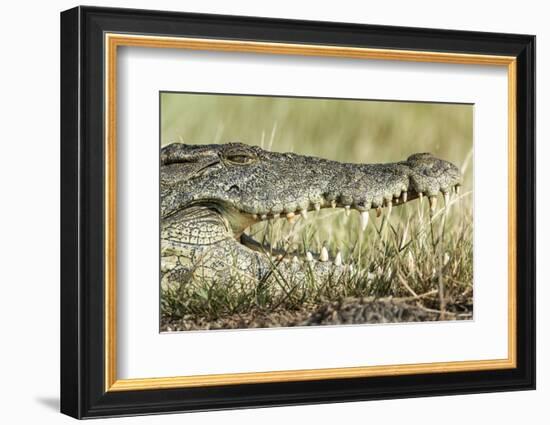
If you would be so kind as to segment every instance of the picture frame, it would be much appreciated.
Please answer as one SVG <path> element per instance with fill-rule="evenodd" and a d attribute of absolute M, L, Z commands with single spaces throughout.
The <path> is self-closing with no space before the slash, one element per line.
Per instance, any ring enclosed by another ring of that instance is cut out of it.
<path fill-rule="evenodd" d="M 305 404 L 535 389 L 535 37 L 528 35 L 426 29 L 123 9 L 77 7 L 61 13 L 61 396 L 61 412 L 76 418 L 83 418 Z M 121 114 L 116 95 L 121 73 L 117 66 L 117 54 L 122 46 L 155 49 L 176 49 L 224 52 L 238 54 L 251 53 L 300 57 L 392 61 L 404 66 L 409 63 L 478 65 L 501 67 L 507 71 L 508 146 L 507 207 L 508 242 L 506 263 L 508 274 L 507 291 L 507 357 L 502 359 L 449 361 L 434 363 L 414 363 L 391 365 L 258 371 L 254 372 L 120 379 L 116 369 L 120 361 L 117 357 L 117 304 L 120 300 L 117 291 L 117 201 L 117 121 Z"/>

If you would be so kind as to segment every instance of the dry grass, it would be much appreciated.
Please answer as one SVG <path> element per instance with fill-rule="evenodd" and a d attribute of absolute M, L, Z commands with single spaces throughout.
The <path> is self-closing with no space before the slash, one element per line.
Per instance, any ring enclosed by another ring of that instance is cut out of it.
<path fill-rule="evenodd" d="M 316 228 L 326 229 L 322 222 L 331 219 L 349 223 L 328 227 L 333 234 L 332 243 L 325 242 L 334 259 L 335 251 L 341 250 L 346 263 L 354 263 L 354 271 L 334 284 L 316 281 L 311 274 L 305 281 L 284 280 L 275 272 L 275 284 L 251 286 L 244 284 L 237 275 L 222 282 L 196 279 L 191 283 L 163 291 L 161 298 L 163 317 L 168 324 L 183 318 L 187 320 L 214 321 L 227 317 L 255 312 L 259 316 L 271 313 L 279 314 L 283 311 L 291 311 L 302 314 L 305 309 L 311 311 L 330 301 L 352 298 L 393 298 L 411 301 L 427 311 L 437 312 L 441 319 L 469 318 L 473 312 L 472 217 L 462 205 L 470 195 L 466 194 L 451 201 L 446 211 L 442 208 L 430 217 L 427 201 L 423 207 L 419 201 L 414 201 L 397 212 L 397 208 L 391 213 L 396 217 L 373 219 L 364 233 L 359 232 L 358 217 L 343 218 L 344 213 L 328 217 L 310 218 L 307 223 L 296 224 L 288 234 L 285 229 L 288 225 L 283 220 L 260 230 L 274 244 L 287 251 L 296 244 L 295 238 L 304 237 L 300 250 L 315 250 L 319 240 Z M 339 238 L 335 233 L 346 233 Z"/>

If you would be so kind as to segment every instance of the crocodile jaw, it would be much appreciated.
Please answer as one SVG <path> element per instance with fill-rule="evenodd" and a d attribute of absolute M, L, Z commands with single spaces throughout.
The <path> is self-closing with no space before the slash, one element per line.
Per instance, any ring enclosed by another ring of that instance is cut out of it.
<path fill-rule="evenodd" d="M 197 203 L 211 203 L 236 210 L 241 214 L 250 214 L 249 220 L 264 220 L 283 216 L 290 219 L 297 214 L 306 215 L 311 211 L 329 207 L 351 209 L 362 211 L 392 206 L 423 195 L 434 197 L 440 193 L 449 194 L 461 180 L 460 171 L 452 164 L 426 153 L 411 155 L 406 161 L 384 164 L 359 164 L 345 163 L 287 153 L 268 152 L 256 147 L 239 144 L 215 145 L 200 148 L 174 144 L 166 148 L 164 163 L 161 168 L 161 208 L 163 217 L 167 217 L 184 208 Z M 236 148 L 240 158 L 246 154 L 250 163 L 235 164 L 236 156 L 230 156 L 231 160 L 226 159 L 226 155 L 235 155 Z M 241 230 L 240 217 L 229 217 L 235 231 Z"/>
<path fill-rule="evenodd" d="M 424 198 L 424 193 L 408 190 L 390 200 L 383 201 L 381 205 L 374 206 L 370 204 L 370 209 L 363 205 L 345 205 L 340 202 L 328 201 L 312 204 L 307 208 L 298 209 L 293 212 L 286 212 L 274 214 L 269 211 L 251 214 L 245 211 L 240 211 L 231 205 L 223 204 L 209 204 L 208 208 L 215 210 L 225 222 L 230 236 L 240 243 L 244 248 L 265 254 L 269 254 L 280 259 L 284 257 L 299 255 L 301 261 L 316 259 L 320 261 L 329 261 L 327 252 L 324 248 L 318 253 L 303 252 L 299 253 L 290 253 L 275 249 L 267 244 L 263 244 L 244 232 L 257 223 L 271 221 L 284 218 L 291 224 L 299 220 L 305 220 L 314 219 L 316 213 L 323 209 L 343 210 L 347 216 L 354 210 L 360 214 L 361 227 L 363 231 L 367 228 L 371 209 L 379 217 L 383 215 L 390 215 L 393 208 L 398 207 L 414 200 Z M 438 196 L 433 194 L 426 197 L 429 201 L 430 213 L 434 213 L 437 207 Z M 449 202 L 449 192 L 441 191 L 444 205 Z M 334 259 L 336 265 L 342 265 L 341 254 L 337 252 Z M 452 191 L 458 195 L 460 186 L 459 183 L 453 187 Z"/>

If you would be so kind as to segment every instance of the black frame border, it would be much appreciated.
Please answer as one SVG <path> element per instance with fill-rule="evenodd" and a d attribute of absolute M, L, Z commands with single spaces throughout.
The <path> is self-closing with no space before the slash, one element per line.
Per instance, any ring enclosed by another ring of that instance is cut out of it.
<path fill-rule="evenodd" d="M 535 389 L 535 36 L 526 35 L 366 25 L 127 9 L 86 7 L 80 6 L 61 13 L 61 400 L 61 412 L 76 418 L 84 418 L 223 409 L 460 394 Z M 270 383 L 175 389 L 104 392 L 104 361 L 104 175 L 104 32 L 110 32 L 289 43 L 513 56 L 517 58 L 517 247 L 517 332 L 517 365 L 515 369 L 291 382 Z"/>

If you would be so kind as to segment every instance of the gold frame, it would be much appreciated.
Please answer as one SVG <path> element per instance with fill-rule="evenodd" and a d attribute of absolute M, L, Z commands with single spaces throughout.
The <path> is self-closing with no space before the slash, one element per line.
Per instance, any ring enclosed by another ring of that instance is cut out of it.
<path fill-rule="evenodd" d="M 490 370 L 515 368 L 517 364 L 516 341 L 516 233 L 516 57 L 502 56 L 346 47 L 225 40 L 168 37 L 106 33 L 105 38 L 105 156 L 105 343 L 105 391 L 125 391 L 242 384 L 381 376 Z M 508 357 L 504 359 L 391 365 L 260 372 L 131 379 L 117 379 L 116 370 L 116 171 L 116 121 L 117 49 L 122 46 L 147 47 L 294 55 L 339 57 L 348 58 L 481 65 L 506 66 L 508 73 L 508 300 Z"/>

